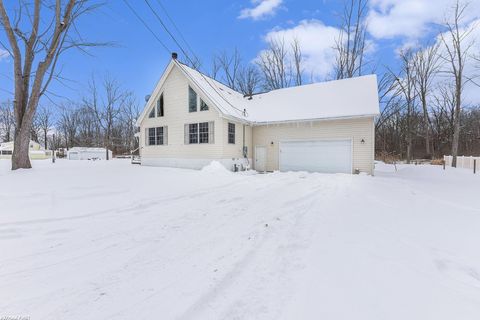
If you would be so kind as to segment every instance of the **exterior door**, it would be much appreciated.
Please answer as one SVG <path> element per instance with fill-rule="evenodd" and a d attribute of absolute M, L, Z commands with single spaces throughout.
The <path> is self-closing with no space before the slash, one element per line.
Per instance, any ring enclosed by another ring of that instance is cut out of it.
<path fill-rule="evenodd" d="M 288 141 L 280 143 L 280 153 L 279 157 L 280 161 L 280 171 L 300 171 L 330 173 L 352 173 L 352 140 L 322 140 L 300 141 Z"/>
<path fill-rule="evenodd" d="M 266 147 L 264 146 L 256 146 L 255 149 L 255 170 L 262 172 L 265 172 L 266 170 Z"/>

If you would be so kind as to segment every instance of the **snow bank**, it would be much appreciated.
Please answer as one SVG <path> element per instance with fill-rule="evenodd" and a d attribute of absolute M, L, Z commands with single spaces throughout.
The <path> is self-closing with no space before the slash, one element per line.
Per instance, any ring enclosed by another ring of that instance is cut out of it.
<path fill-rule="evenodd" d="M 202 168 L 201 171 L 205 173 L 211 174 L 215 174 L 228 175 L 232 174 L 232 172 L 226 169 L 220 162 L 216 161 L 212 161 L 210 164 Z"/>
<path fill-rule="evenodd" d="M 58 160 L 56 164 L 43 161 L 34 162 L 34 170 L 9 172 L 9 162 L 0 163 L 0 316 L 16 315 L 39 319 L 85 320 L 87 313 L 89 319 L 190 319 L 289 320 L 293 319 L 418 320 L 480 320 L 480 204 L 478 200 L 480 177 L 464 170 L 431 166 L 399 166 L 397 173 L 390 165 L 380 164 L 375 176 L 286 173 L 247 175 L 231 173 L 217 162 L 212 163 L 200 171 L 130 165 L 129 160 L 90 162 Z"/>

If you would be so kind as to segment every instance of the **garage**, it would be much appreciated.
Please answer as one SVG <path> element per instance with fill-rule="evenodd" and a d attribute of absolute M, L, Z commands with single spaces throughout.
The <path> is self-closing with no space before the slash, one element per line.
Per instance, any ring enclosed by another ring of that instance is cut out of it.
<path fill-rule="evenodd" d="M 316 140 L 286 141 L 280 142 L 279 155 L 279 165 L 280 171 L 300 171 L 330 173 L 352 173 L 352 142 L 349 138 L 344 140 Z"/>

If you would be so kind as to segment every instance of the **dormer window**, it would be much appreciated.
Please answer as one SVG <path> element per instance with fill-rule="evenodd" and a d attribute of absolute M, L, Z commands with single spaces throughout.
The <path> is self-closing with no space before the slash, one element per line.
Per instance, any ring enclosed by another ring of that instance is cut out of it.
<path fill-rule="evenodd" d="M 189 86 L 189 112 L 197 112 L 198 108 L 197 107 L 197 95 L 195 91 Z"/>
<path fill-rule="evenodd" d="M 160 97 L 157 101 L 157 117 L 164 117 L 164 99 L 163 92 Z"/>

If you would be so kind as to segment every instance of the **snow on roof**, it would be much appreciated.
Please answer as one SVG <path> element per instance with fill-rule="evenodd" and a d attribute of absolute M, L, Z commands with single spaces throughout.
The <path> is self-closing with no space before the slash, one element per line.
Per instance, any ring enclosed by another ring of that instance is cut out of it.
<path fill-rule="evenodd" d="M 200 88 L 203 92 L 215 105 L 219 110 L 219 111 L 228 116 L 244 120 L 250 120 L 244 116 L 243 110 L 248 108 L 248 100 L 244 96 L 244 95 L 213 79 L 175 60 L 176 64 L 193 82 L 196 86 Z"/>
<path fill-rule="evenodd" d="M 254 95 L 251 99 L 211 78 L 179 62 L 177 64 L 187 75 L 219 109 L 225 115 L 255 123 L 261 123 L 295 121 L 368 116 L 374 116 L 379 114 L 379 106 L 376 75 L 370 75 L 347 79 L 324 82 L 275 90 L 266 93 Z M 246 115 L 242 114 L 245 108 Z"/>

